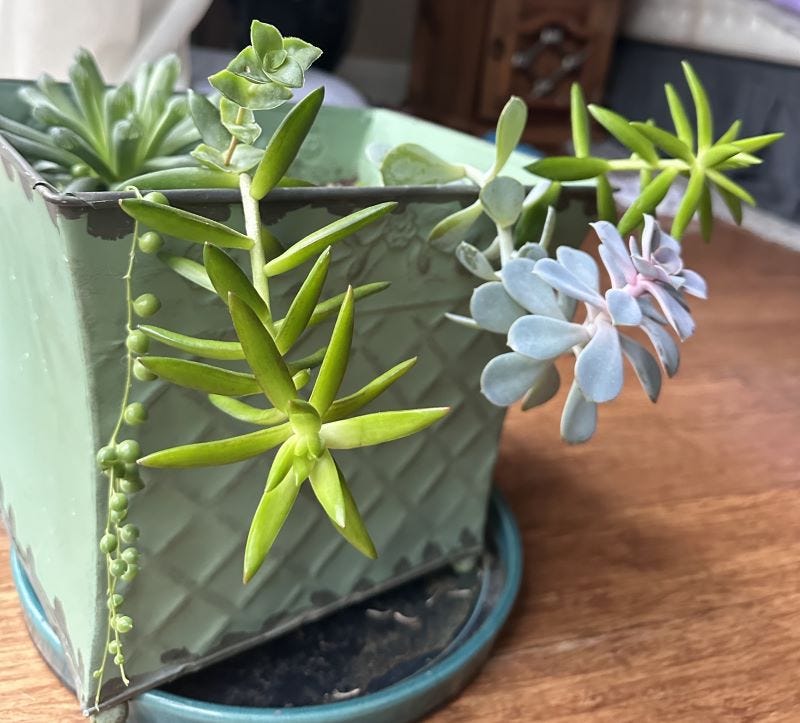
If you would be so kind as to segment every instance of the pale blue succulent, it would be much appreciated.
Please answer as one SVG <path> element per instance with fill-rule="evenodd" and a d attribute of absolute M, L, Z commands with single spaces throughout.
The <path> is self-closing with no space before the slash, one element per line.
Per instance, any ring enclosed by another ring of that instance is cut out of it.
<path fill-rule="evenodd" d="M 511 352 L 493 358 L 483 371 L 481 382 L 484 395 L 495 404 L 506 406 L 524 398 L 523 407 L 530 408 L 551 399 L 559 388 L 559 376 L 553 361 L 568 351 L 575 356 L 574 379 L 562 414 L 561 431 L 566 441 L 574 443 L 589 440 L 596 427 L 597 405 L 617 398 L 624 382 L 623 358 L 627 358 L 649 398 L 655 402 L 659 395 L 662 381 L 660 364 L 640 343 L 621 331 L 621 327 L 641 327 L 648 336 L 669 377 L 678 370 L 679 348 L 664 326 L 670 324 L 682 340 L 694 331 L 694 323 L 684 299 L 684 293 L 705 297 L 706 285 L 699 275 L 683 267 L 679 244 L 660 230 L 652 217 L 646 217 L 641 250 L 632 238 L 629 252 L 615 228 L 604 221 L 593 225 L 601 241 L 600 254 L 611 280 L 611 288 L 601 294 L 599 268 L 589 253 L 561 246 L 553 260 L 541 250 L 526 249 L 525 257 L 518 255 L 506 262 L 495 280 L 476 288 L 471 301 L 472 324 L 493 332 L 506 334 Z M 573 321 L 577 303 L 585 305 L 586 317 L 580 324 Z"/>
<path fill-rule="evenodd" d="M 635 298 L 650 296 L 657 302 L 667 320 L 683 341 L 694 332 L 694 324 L 683 296 L 687 294 L 703 299 L 707 298 L 707 287 L 702 277 L 694 271 L 684 268 L 681 256 L 681 246 L 677 241 L 662 231 L 652 216 L 645 216 L 640 249 L 635 237 L 631 237 L 628 250 L 617 230 L 612 224 L 602 221 L 592 224 L 601 241 L 599 252 L 610 277 L 613 289 L 622 291 Z"/>

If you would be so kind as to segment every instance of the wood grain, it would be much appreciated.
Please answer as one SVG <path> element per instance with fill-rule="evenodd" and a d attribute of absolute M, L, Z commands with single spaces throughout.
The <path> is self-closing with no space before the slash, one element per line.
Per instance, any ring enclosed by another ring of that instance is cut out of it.
<path fill-rule="evenodd" d="M 567 447 L 558 440 L 559 401 L 531 414 L 511 413 L 506 427 L 497 478 L 517 514 L 527 552 L 523 588 L 515 612 L 482 673 L 463 694 L 431 718 L 435 723 L 510 722 L 787 721 L 800 721 L 800 445 L 800 255 L 724 226 L 710 247 L 691 236 L 686 243 L 689 264 L 709 278 L 711 301 L 693 304 L 700 332 L 683 347 L 683 370 L 666 386 L 658 406 L 650 405 L 631 378 L 622 399 L 602 409 L 598 436 L 587 446 Z M 0 720 L 40 722 L 80 721 L 73 699 L 39 659 L 27 637 L 8 572 L 6 540 L 0 548 Z"/>

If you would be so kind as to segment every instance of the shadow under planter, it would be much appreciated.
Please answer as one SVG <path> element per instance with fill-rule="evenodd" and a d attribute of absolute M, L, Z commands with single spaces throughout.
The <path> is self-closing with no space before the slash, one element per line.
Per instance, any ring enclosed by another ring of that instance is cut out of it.
<path fill-rule="evenodd" d="M 246 586 L 241 583 L 241 559 L 248 525 L 264 486 L 264 461 L 208 469 L 147 472 L 146 489 L 132 500 L 128 518 L 141 529 L 142 571 L 126 595 L 125 610 L 137 624 L 125 641 L 131 687 L 112 677 L 102 687 L 101 708 L 457 559 L 481 551 L 488 498 L 504 411 L 488 403 L 479 392 L 480 369 L 503 348 L 502 336 L 474 332 L 444 320 L 445 311 L 464 311 L 475 284 L 449 251 L 425 242 L 428 231 L 444 216 L 475 200 L 476 191 L 463 186 L 390 188 L 352 185 L 274 190 L 261 204 L 264 221 L 285 246 L 353 210 L 386 200 L 399 201 L 396 211 L 335 247 L 325 295 L 340 293 L 347 285 L 389 280 L 389 290 L 357 303 L 354 351 L 343 390 L 346 394 L 405 358 L 420 356 L 416 367 L 381 398 L 381 409 L 450 405 L 453 412 L 428 432 L 390 444 L 341 454 L 341 464 L 380 555 L 375 562 L 360 556 L 331 528 L 319 506 L 303 493 L 260 573 Z M 84 710 L 93 705 L 93 672 L 105 643 L 105 562 L 97 544 L 107 517 L 107 484 L 95 465 L 95 452 L 106 440 L 118 414 L 124 374 L 125 300 L 123 282 L 133 224 L 118 208 L 119 193 L 57 194 L 0 136 L 0 250 L 4 277 L 0 289 L 0 472 L 3 514 L 33 586 L 66 652 L 68 672 Z M 418 142 L 446 157 L 488 168 L 494 148 L 483 141 L 389 111 L 323 108 L 290 174 L 321 184 L 377 181 L 364 151 L 370 143 Z M 144 451 L 250 431 L 215 411 L 203 396 L 158 381 L 134 386 L 134 398 L 148 405 L 151 419 L 137 436 Z M 227 311 L 208 294 L 180 278 L 155 257 L 139 255 L 133 293 L 153 292 L 163 301 L 157 324 L 198 336 L 221 339 L 231 325 Z M 243 227 L 236 191 L 168 191 L 171 204 Z M 572 187 L 563 192 L 558 240 L 575 244 L 583 238 L 594 195 L 590 188 Z M 14 82 L 0 83 L 0 113 L 22 119 Z M 286 310 L 300 276 L 274 288 L 280 311 Z M 312 333 L 298 355 L 323 345 L 330 328 Z M 513 157 L 510 173 L 529 183 L 525 156 Z M 283 114 L 272 111 L 257 119 L 269 133 Z M 169 250 L 184 254 L 188 245 L 170 238 Z"/>

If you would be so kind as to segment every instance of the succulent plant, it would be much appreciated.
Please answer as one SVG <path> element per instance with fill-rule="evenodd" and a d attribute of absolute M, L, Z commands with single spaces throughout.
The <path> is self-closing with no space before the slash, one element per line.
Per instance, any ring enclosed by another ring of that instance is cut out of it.
<path fill-rule="evenodd" d="M 608 109 L 586 103 L 579 85 L 571 88 L 571 115 L 574 156 L 545 157 L 525 167 L 541 179 L 529 189 L 512 177 L 500 175 L 521 137 L 528 113 L 522 100 L 511 97 L 497 123 L 495 163 L 485 173 L 468 165 L 445 160 L 418 146 L 406 143 L 389 151 L 380 162 L 385 183 L 472 183 L 480 189 L 477 201 L 440 221 L 430 232 L 429 241 L 451 246 L 461 264 L 484 283 L 475 290 L 470 303 L 470 317 L 447 313 L 449 319 L 468 327 L 506 335 L 510 351 L 489 361 L 481 377 L 482 391 L 491 402 L 504 407 L 522 399 L 524 410 L 543 404 L 557 393 L 561 380 L 553 361 L 566 352 L 575 356 L 574 379 L 566 399 L 561 426 L 562 436 L 569 442 L 585 442 L 596 431 L 597 405 L 612 400 L 620 393 L 623 381 L 623 357 L 628 360 L 652 402 L 658 398 L 662 381 L 660 365 L 643 346 L 621 329 L 640 327 L 649 338 L 668 376 L 676 374 L 679 363 L 679 348 L 666 328 L 670 326 L 682 341 L 691 336 L 695 327 L 685 296 L 707 297 L 706 283 L 698 274 L 683 267 L 679 240 L 696 212 L 706 239 L 712 230 L 711 189 L 719 193 L 737 222 L 741 221 L 741 203 L 755 201 L 724 172 L 762 162 L 753 154 L 782 137 L 781 132 L 740 139 L 738 121 L 714 142 L 712 116 L 706 92 L 688 62 L 682 65 L 697 112 L 694 129 L 674 88 L 667 84 L 666 93 L 676 135 L 648 123 L 631 122 Z M 592 225 L 601 242 L 599 252 L 610 279 L 610 288 L 601 294 L 598 266 L 588 253 L 555 244 L 555 209 L 562 183 L 594 179 L 599 220 Z M 630 158 L 609 160 L 590 156 L 589 115 L 631 152 Z M 639 172 L 641 193 L 619 220 L 608 172 Z M 663 232 L 654 218 L 657 207 L 680 174 L 689 178 L 670 236 Z M 462 240 L 470 228 L 484 213 L 496 224 L 495 238 L 483 250 Z M 632 236 L 628 249 L 621 238 L 643 225 L 641 244 Z M 579 303 L 586 309 L 582 322 L 573 321 Z"/>
<path fill-rule="evenodd" d="M 21 88 L 20 96 L 30 109 L 33 125 L 22 123 L 0 116 L 0 129 L 17 149 L 35 161 L 35 165 L 47 180 L 67 191 L 89 191 L 104 190 L 143 172 L 185 165 L 189 149 L 197 142 L 199 135 L 189 115 L 186 98 L 175 95 L 174 87 L 180 73 L 180 61 L 173 55 L 140 67 L 133 81 L 116 87 L 107 87 L 92 54 L 84 49 L 78 51 L 69 71 L 70 84 L 65 88 L 47 75 L 42 75 L 34 85 Z"/>
<path fill-rule="evenodd" d="M 652 122 L 629 121 L 611 110 L 592 104 L 586 105 L 579 85 L 572 86 L 571 110 L 574 156 L 548 157 L 535 162 L 528 167 L 535 174 L 556 181 L 567 181 L 595 179 L 600 218 L 617 224 L 617 217 L 608 176 L 609 172 L 636 172 L 640 174 L 640 194 L 619 220 L 619 232 L 626 235 L 639 226 L 645 215 L 652 214 L 679 176 L 685 176 L 688 181 L 671 227 L 671 235 L 680 240 L 694 215 L 698 213 L 702 235 L 709 240 L 713 225 L 711 191 L 716 192 L 726 205 L 737 224 L 741 223 L 742 203 L 756 205 L 753 197 L 726 173 L 763 162 L 754 154 L 781 138 L 784 133 L 773 133 L 740 139 L 741 122 L 737 120 L 714 141 L 712 109 L 705 88 L 690 64 L 684 60 L 682 67 L 694 104 L 696 120 L 693 125 L 679 96 L 671 84 L 664 85 L 675 133 L 658 127 Z M 590 153 L 588 113 L 609 133 L 632 153 L 629 158 L 611 159 L 592 157 Z"/>
<path fill-rule="evenodd" d="M 502 268 L 499 281 L 490 281 L 476 288 L 471 301 L 472 320 L 481 328 L 506 335 L 511 351 L 489 361 L 481 377 L 482 392 L 490 401 L 503 407 L 522 399 L 526 410 L 550 400 L 558 390 L 561 381 L 553 362 L 564 353 L 575 356 L 574 379 L 564 409 L 561 426 L 562 436 L 570 443 L 586 441 L 595 432 L 598 404 L 614 400 L 623 388 L 623 358 L 628 359 L 650 400 L 656 402 L 662 382 L 660 365 L 644 347 L 620 329 L 640 326 L 649 337 L 669 377 L 678 370 L 679 349 L 663 326 L 670 325 L 683 341 L 695 328 L 683 294 L 706 297 L 705 281 L 697 274 L 683 267 L 679 244 L 661 231 L 654 219 L 647 216 L 641 246 L 652 261 L 645 261 L 632 237 L 630 254 L 615 228 L 607 222 L 592 224 L 601 240 L 601 256 L 612 286 L 601 294 L 599 269 L 593 258 L 586 252 L 561 246 L 552 260 L 540 245 L 538 254 L 529 248 L 525 257 L 513 257 Z M 576 303 L 583 303 L 586 313 L 582 323 L 573 321 Z"/>
<path fill-rule="evenodd" d="M 333 245 L 394 210 L 396 203 L 382 203 L 339 218 L 285 248 L 262 224 L 259 203 L 275 186 L 299 182 L 284 178 L 322 105 L 323 89 L 312 92 L 288 112 L 263 149 L 252 145 L 262 133 L 252 111 L 276 107 L 292 97 L 292 89 L 302 85 L 305 71 L 321 51 L 297 38 L 283 38 L 272 25 L 252 23 L 252 44 L 210 81 L 223 95 L 215 101 L 191 93 L 188 105 L 202 141 L 191 153 L 191 165 L 145 173 L 122 185 L 134 195 L 120 200 L 121 209 L 136 221 L 124 284 L 128 312 L 124 335 L 127 365 L 120 415 L 107 445 L 98 452 L 98 463 L 109 479 L 107 523 L 99 544 L 105 556 L 108 579 L 108 621 L 105 647 L 97 671 L 97 704 L 109 659 L 113 659 L 126 685 L 124 639 L 135 623 L 120 612 L 125 597 L 116 591 L 122 582 L 129 583 L 139 571 L 139 551 L 129 545 L 138 538 L 138 529 L 126 523 L 129 495 L 140 489 L 139 466 L 169 468 L 220 465 L 261 456 L 277 448 L 265 477 L 264 491 L 251 520 L 244 552 L 243 577 L 247 583 L 263 564 L 306 479 L 335 530 L 364 555 L 375 557 L 377 552 L 332 452 L 385 443 L 416 433 L 444 417 L 448 408 L 400 410 L 359 415 L 359 411 L 412 369 L 416 358 L 403 361 L 349 395 L 337 396 L 351 355 L 356 301 L 386 289 L 387 283 L 375 282 L 322 299 Z M 143 404 L 129 401 L 134 380 L 149 382 L 158 379 L 205 394 L 219 412 L 257 427 L 249 434 L 151 452 L 142 456 L 135 440 L 116 441 L 123 423 L 136 427 L 148 418 Z M 160 300 L 147 291 L 133 298 L 133 274 L 136 251 L 155 255 L 176 273 L 217 298 L 229 311 L 236 341 L 202 339 L 150 324 L 134 324 L 134 315 L 146 320 L 161 310 Z M 245 217 L 245 231 L 173 206 L 158 189 L 144 195 L 138 190 L 194 187 L 239 188 Z M 308 261 L 314 261 L 283 318 L 275 318 L 270 292 L 271 278 L 296 271 Z M 332 317 L 336 318 L 328 345 L 300 359 L 293 350 L 308 330 Z M 168 252 L 164 236 L 203 245 L 203 263 Z M 152 342 L 221 365 L 149 353 Z M 232 254 L 246 254 L 246 272 Z M 242 397 L 263 396 L 261 406 Z M 229 364 L 244 363 L 244 369 L 229 368 Z"/>

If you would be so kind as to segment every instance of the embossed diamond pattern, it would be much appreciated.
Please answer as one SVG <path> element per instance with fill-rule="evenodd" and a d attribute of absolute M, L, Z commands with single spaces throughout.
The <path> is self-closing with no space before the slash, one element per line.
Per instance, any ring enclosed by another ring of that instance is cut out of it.
<path fill-rule="evenodd" d="M 408 243 L 420 243 L 420 238 L 391 243 L 394 218 L 366 242 L 356 242 L 333 264 L 329 286 L 331 293 L 347 284 L 379 279 L 391 280 L 393 297 L 360 304 L 356 316 L 358 340 L 343 392 L 348 392 L 405 358 L 420 357 L 414 369 L 375 403 L 372 410 L 450 404 L 453 413 L 429 432 L 379 447 L 339 453 L 338 458 L 380 553 L 378 561 L 365 559 L 336 534 L 306 487 L 263 570 L 248 586 L 241 585 L 241 556 L 248 523 L 262 490 L 268 459 L 208 470 L 156 472 L 131 511 L 142 526 L 144 568 L 127 603 L 138 624 L 129 648 L 133 676 L 146 672 L 149 683 L 209 654 L 219 655 L 281 631 L 323 608 L 341 605 L 352 595 L 363 595 L 386 586 L 392 580 L 456 557 L 480 539 L 502 413 L 479 395 L 479 375 L 484 362 L 498 351 L 499 338 L 476 334 L 446 321 L 442 313 L 467 300 L 472 287 L 471 279 L 455 274 L 451 256 L 434 254 L 425 276 L 408 267 Z M 147 391 L 160 438 L 142 442 L 162 445 L 224 436 L 245 430 L 217 414 L 200 395 L 156 384 Z M 418 204 L 403 211 L 418 216 L 442 210 Z M 325 328 L 305 345 L 316 348 L 330 329 Z M 353 267 L 358 254 L 367 254 L 370 263 Z M 388 314 L 376 312 L 375 306 L 394 309 Z M 408 223 L 399 225 L 405 237 Z"/>

